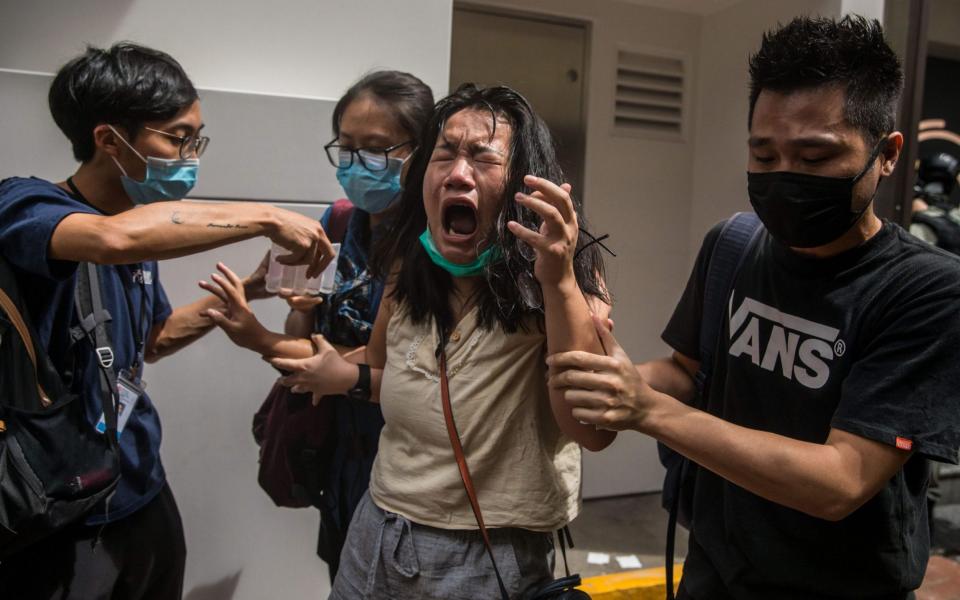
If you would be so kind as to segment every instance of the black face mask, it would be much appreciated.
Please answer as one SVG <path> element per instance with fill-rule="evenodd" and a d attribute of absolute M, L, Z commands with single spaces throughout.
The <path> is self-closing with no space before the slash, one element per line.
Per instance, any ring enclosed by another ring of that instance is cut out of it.
<path fill-rule="evenodd" d="M 852 209 L 853 189 L 856 184 L 872 167 L 877 157 L 888 141 L 885 137 L 873 150 L 865 167 L 854 177 L 826 177 L 785 171 L 771 172 L 748 172 L 748 194 L 754 210 L 772 237 L 783 244 L 791 247 L 806 248 L 822 246 L 839 238 L 854 226 L 872 202 L 873 198 L 859 212 Z"/>

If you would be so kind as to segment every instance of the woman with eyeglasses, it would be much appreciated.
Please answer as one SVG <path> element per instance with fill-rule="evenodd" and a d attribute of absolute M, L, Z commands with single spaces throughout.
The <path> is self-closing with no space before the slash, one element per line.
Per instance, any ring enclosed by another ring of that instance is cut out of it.
<path fill-rule="evenodd" d="M 321 296 L 284 296 L 291 307 L 283 335 L 270 332 L 257 322 L 244 301 L 242 309 L 235 307 L 225 315 L 216 310 L 211 315 L 235 343 L 269 356 L 312 356 L 315 350 L 309 335 L 318 333 L 343 353 L 367 344 L 383 291 L 383 282 L 371 276 L 368 262 L 372 244 L 382 233 L 402 189 L 402 171 L 434 106 L 432 90 L 414 75 L 396 71 L 377 71 L 360 78 L 338 101 L 332 115 L 333 140 L 324 146 L 325 153 L 352 207 L 339 254 L 334 293 Z M 351 401 L 342 395 L 323 398 L 334 405 L 333 454 L 322 459 L 326 464 L 318 548 L 318 555 L 328 563 L 332 582 L 336 574 L 342 545 L 355 507 L 366 492 L 383 422 L 379 404 Z M 330 229 L 333 206 L 320 218 L 325 230 Z M 203 284 L 204 289 L 222 296 L 220 285 Z M 227 283 L 218 275 L 213 280 L 218 284 Z"/>

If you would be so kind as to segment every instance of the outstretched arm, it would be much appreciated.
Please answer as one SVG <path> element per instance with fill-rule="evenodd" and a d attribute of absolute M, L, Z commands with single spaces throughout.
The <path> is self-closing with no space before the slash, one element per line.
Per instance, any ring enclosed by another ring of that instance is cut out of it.
<path fill-rule="evenodd" d="M 651 387 L 631 361 L 610 332 L 596 322 L 596 327 L 606 349 L 606 356 L 582 352 L 569 352 L 549 357 L 548 362 L 557 370 L 550 380 L 551 387 L 561 392 L 578 420 L 619 430 L 632 429 L 650 435 L 725 479 L 766 499 L 822 519 L 839 520 L 847 516 L 876 494 L 910 457 L 909 452 L 837 429 L 831 429 L 825 444 L 811 443 L 764 431 L 739 426 L 692 407 L 678 399 Z M 675 373 L 661 382 L 672 382 Z"/>
<path fill-rule="evenodd" d="M 166 320 L 152 327 L 145 349 L 145 361 L 155 362 L 180 350 L 203 336 L 215 326 L 214 322 L 205 314 L 208 309 L 226 310 L 223 301 L 215 295 L 209 295 L 189 304 L 176 308 Z M 268 255 L 253 273 L 242 280 L 245 299 L 267 298 L 270 294 L 265 290 L 265 278 L 268 262 Z"/>
<path fill-rule="evenodd" d="M 531 195 L 517 193 L 517 202 L 538 213 L 543 219 L 539 232 L 532 231 L 515 222 L 508 223 L 509 230 L 522 241 L 530 245 L 536 251 L 535 274 L 543 291 L 548 354 L 574 350 L 602 352 L 602 347 L 593 326 L 590 308 L 576 281 L 573 268 L 573 255 L 576 248 L 578 229 L 576 214 L 569 193 L 570 185 L 558 186 L 545 179 L 527 176 L 523 182 L 536 192 Z M 597 429 L 594 425 L 579 422 L 564 401 L 562 391 L 550 389 L 550 400 L 555 420 L 563 432 L 589 450 L 598 451 L 609 445 L 615 439 L 615 432 Z"/>
<path fill-rule="evenodd" d="M 309 276 L 318 276 L 333 256 L 333 249 L 319 222 L 303 215 L 266 204 L 241 202 L 231 203 L 207 203 L 176 201 L 139 206 L 112 216 L 104 216 L 85 213 L 74 213 L 61 220 L 50 239 L 50 255 L 53 259 L 102 264 L 124 264 L 181 257 L 258 236 L 266 236 L 291 252 L 281 261 L 290 264 L 307 264 Z"/>

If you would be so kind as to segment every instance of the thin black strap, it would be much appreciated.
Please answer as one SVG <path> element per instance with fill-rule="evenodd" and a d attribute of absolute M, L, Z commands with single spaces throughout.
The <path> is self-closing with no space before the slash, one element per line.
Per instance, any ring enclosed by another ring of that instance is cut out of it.
<path fill-rule="evenodd" d="M 571 576 L 568 564 L 566 549 L 567 544 L 572 549 L 574 546 L 571 534 L 567 525 L 557 530 L 557 535 L 559 542 L 564 565 L 565 576 L 569 578 Z"/>
<path fill-rule="evenodd" d="M 457 428 L 453 418 L 446 364 L 445 347 L 445 332 L 438 321 L 437 326 L 439 339 L 436 351 L 439 369 L 442 407 L 447 431 L 463 483 L 489 557 L 494 569 L 501 595 L 503 600 L 510 600 L 495 559 L 492 547 L 466 461 L 465 455 Z"/>
<path fill-rule="evenodd" d="M 148 321 L 147 306 L 147 292 L 145 280 L 146 274 L 145 263 L 139 263 L 139 280 L 133 275 L 134 283 L 138 284 L 140 291 L 140 308 L 139 315 L 135 320 L 133 302 L 125 285 L 122 285 L 122 290 L 126 304 L 131 325 L 132 337 L 135 350 L 134 362 L 130 368 L 139 378 L 142 365 L 141 361 L 144 355 L 146 338 L 149 334 L 149 324 L 145 332 L 145 325 Z"/>
<path fill-rule="evenodd" d="M 703 313 L 700 326 L 701 331 L 699 343 L 700 359 L 700 367 L 695 379 L 702 399 L 706 394 L 706 390 L 703 386 L 711 374 L 723 323 L 723 317 L 736 276 L 750 248 L 763 229 L 758 218 L 754 213 L 741 212 L 735 214 L 725 223 L 720 232 L 709 261 L 705 282 L 703 305 Z"/>
<path fill-rule="evenodd" d="M 666 594 L 667 600 L 675 600 L 674 585 L 674 567 L 675 541 L 677 525 L 677 517 L 679 510 L 679 501 L 681 489 L 682 476 L 677 478 L 677 483 L 670 507 L 668 520 L 665 556 Z"/>
<path fill-rule="evenodd" d="M 79 190 L 76 185 L 74 181 L 72 176 L 67 178 L 66 182 L 68 186 L 72 192 L 80 201 L 89 206 L 96 209 L 86 198 Z"/>

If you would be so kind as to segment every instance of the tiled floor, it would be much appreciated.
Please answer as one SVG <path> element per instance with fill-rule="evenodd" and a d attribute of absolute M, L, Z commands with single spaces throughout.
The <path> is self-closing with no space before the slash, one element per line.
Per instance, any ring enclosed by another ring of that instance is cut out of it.
<path fill-rule="evenodd" d="M 661 507 L 659 493 L 585 501 L 581 516 L 570 526 L 576 547 L 568 553 L 571 572 L 577 572 L 586 577 L 625 570 L 619 567 L 616 557 L 635 556 L 644 567 L 663 566 L 667 515 Z M 960 504 L 937 506 L 935 513 L 935 532 L 933 542 L 941 555 L 931 560 L 924 586 L 918 593 L 918 600 L 960 600 L 960 531 Z M 687 534 L 685 530 L 678 528 L 675 556 L 680 560 L 686 553 Z M 590 552 L 609 554 L 609 561 L 606 565 L 589 564 L 587 558 Z M 557 571 L 562 573 L 562 561 L 558 555 Z"/>

